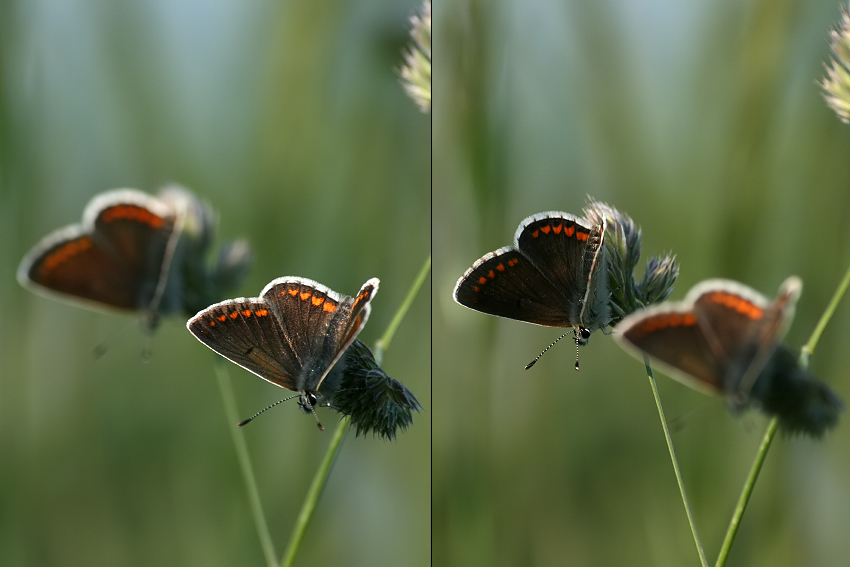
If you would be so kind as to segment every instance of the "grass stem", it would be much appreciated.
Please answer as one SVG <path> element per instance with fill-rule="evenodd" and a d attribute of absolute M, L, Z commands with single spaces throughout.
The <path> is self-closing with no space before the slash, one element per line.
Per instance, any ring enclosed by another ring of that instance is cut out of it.
<path fill-rule="evenodd" d="M 755 483 L 759 475 L 768 451 L 778 428 L 778 418 L 774 417 L 770 422 L 743 488 L 725 536 L 715 567 L 721 567 L 725 565 L 740 524 L 741 519 L 751 496 Z"/>
<path fill-rule="evenodd" d="M 808 365 L 808 358 L 813 354 L 817 344 L 827 325 L 837 309 L 838 305 L 850 286 L 850 265 L 848 269 L 838 286 L 830 302 L 822 315 L 809 340 L 803 348 L 802 359 L 805 364 Z"/>
<path fill-rule="evenodd" d="M 309 524 L 311 520 L 321 494 L 326 482 L 333 462 L 339 450 L 349 423 L 349 417 L 345 416 L 340 421 L 334 432 L 325 454 L 316 472 L 303 502 L 301 510 L 294 526 L 286 549 L 280 564 L 284 567 L 291 567 L 294 563 Z"/>
<path fill-rule="evenodd" d="M 409 290 L 408 293 L 382 336 L 375 344 L 374 354 L 377 362 L 381 365 L 383 352 L 387 349 L 397 329 L 410 307 L 412 303 L 425 281 L 431 267 L 431 255 L 429 254 L 420 271 Z"/>
<path fill-rule="evenodd" d="M 663 409 L 657 387 L 649 359 L 644 359 L 647 374 L 656 404 L 671 460 L 686 514 L 702 567 L 708 567 L 708 563 L 697 530 L 693 515 L 685 489 L 684 483 L 678 463 L 665 415 Z"/>
<path fill-rule="evenodd" d="M 231 380 L 224 358 L 218 357 L 214 366 L 223 402 L 227 424 L 235 448 L 257 533 L 267 564 L 271 567 L 277 566 L 277 556 L 263 511 L 252 466 L 247 447 L 242 431 L 235 426 L 239 422 Z"/>

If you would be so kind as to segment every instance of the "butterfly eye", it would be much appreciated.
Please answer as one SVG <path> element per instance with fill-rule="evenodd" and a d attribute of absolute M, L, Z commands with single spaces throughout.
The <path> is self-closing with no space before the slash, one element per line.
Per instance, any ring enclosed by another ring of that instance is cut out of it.
<path fill-rule="evenodd" d="M 311 407 L 315 407 L 317 403 L 317 397 L 315 393 L 311 392 L 306 392 L 304 396 L 304 397 L 306 401 L 309 405 Z"/>
<path fill-rule="evenodd" d="M 579 332 L 581 340 L 587 341 L 591 335 L 591 331 L 585 327 L 581 327 Z"/>

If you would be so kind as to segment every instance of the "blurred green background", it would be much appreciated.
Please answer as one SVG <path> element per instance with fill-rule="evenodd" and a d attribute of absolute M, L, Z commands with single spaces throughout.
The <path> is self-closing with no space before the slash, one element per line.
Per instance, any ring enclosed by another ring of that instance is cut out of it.
<path fill-rule="evenodd" d="M 840 18 L 835 0 L 689 2 L 652 0 L 526 2 L 463 0 L 435 5 L 434 208 L 434 457 L 433 470 L 434 564 L 444 566 L 524 566 L 699 565 L 643 366 L 598 332 L 581 352 L 581 372 L 573 371 L 574 346 L 565 339 L 527 372 L 522 367 L 560 334 L 557 330 L 486 316 L 455 304 L 451 294 L 456 281 L 479 256 L 510 243 L 521 219 L 544 210 L 562 210 L 579 214 L 588 194 L 630 214 L 644 230 L 643 259 L 669 249 L 678 255 L 682 274 L 671 298 L 680 300 L 694 283 L 709 277 L 735 278 L 772 297 L 785 276 L 799 274 L 805 286 L 787 342 L 796 349 L 805 342 L 850 262 L 850 132 L 824 104 L 817 83 L 829 58 L 828 31 Z M 822 440 L 776 438 L 733 547 L 728 565 L 844 566 L 850 556 L 850 416 Z M 705 550 L 712 565 L 767 421 L 760 413 L 731 416 L 722 400 L 705 396 L 659 374 L 657 378 Z M 811 370 L 850 402 L 850 298 L 845 297 L 811 361 Z"/>
<path fill-rule="evenodd" d="M 49 231 L 79 221 L 88 199 L 107 189 L 129 186 L 154 193 L 164 182 L 180 182 L 211 203 L 220 215 L 219 241 L 244 236 L 252 245 L 256 261 L 246 283 L 232 295 L 256 296 L 269 280 L 285 274 L 312 278 L 342 293 L 354 294 L 370 276 L 382 279 L 369 324 L 359 337 L 370 346 L 382 334 L 430 251 L 431 121 L 404 94 L 397 77 L 417 1 L 381 2 L 162 1 L 112 4 L 83 0 L 76 2 L 5 2 L 0 5 L 0 300 L 0 361 L 0 565 L 262 565 L 264 561 L 245 495 L 213 368 L 214 355 L 186 332 L 184 318 L 166 319 L 151 340 L 152 361 L 142 361 L 145 338 L 135 318 L 86 311 L 21 290 L 13 276 L 23 254 Z M 425 408 L 395 442 L 347 436 L 304 542 L 298 564 L 309 565 L 430 565 L 430 303 L 424 290 L 414 303 L 385 356 L 382 368 L 411 388 Z M 330 437 L 290 402 L 244 428 L 272 537 L 281 555 L 301 502 Z M 230 364 L 240 417 L 246 417 L 287 393 Z M 108 352 L 96 360 L 91 350 L 107 338 Z M 321 418 L 331 431 L 338 414 L 324 411 Z"/>

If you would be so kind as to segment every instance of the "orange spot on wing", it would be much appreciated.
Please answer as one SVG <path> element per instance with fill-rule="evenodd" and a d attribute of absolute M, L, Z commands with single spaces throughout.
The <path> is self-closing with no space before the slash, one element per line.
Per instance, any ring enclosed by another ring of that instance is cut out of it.
<path fill-rule="evenodd" d="M 255 313 L 255 315 L 259 317 L 263 317 L 267 316 L 268 313 L 266 309 L 258 309 Z"/>
<path fill-rule="evenodd" d="M 505 271 L 506 268 L 505 268 L 504 264 L 500 263 L 495 268 L 499 271 Z"/>
<path fill-rule="evenodd" d="M 540 226 L 540 231 L 548 235 L 552 228 L 550 225 L 545 225 L 541 227 Z"/>
<path fill-rule="evenodd" d="M 301 300 L 306 300 L 311 296 L 311 292 L 307 291 L 304 291 L 299 294 Z"/>
<path fill-rule="evenodd" d="M 235 320 L 238 316 L 239 315 L 238 311 L 234 311 L 229 315 L 231 319 L 233 319 Z"/>
<path fill-rule="evenodd" d="M 519 263 L 519 259 L 517 258 L 513 258 L 508 261 L 508 264 L 511 268 Z"/>
<path fill-rule="evenodd" d="M 75 240 L 68 241 L 46 256 L 39 269 L 40 275 L 46 275 L 68 259 L 91 248 L 93 244 L 92 240 L 88 237 L 82 237 Z"/>
<path fill-rule="evenodd" d="M 575 227 L 574 225 L 567 228 L 564 230 L 564 234 L 569 237 L 572 237 L 575 232 Z"/>
<path fill-rule="evenodd" d="M 318 296 L 314 296 L 311 301 L 314 306 L 318 306 L 322 304 L 324 302 L 324 298 Z"/>
<path fill-rule="evenodd" d="M 241 312 L 244 317 L 250 317 L 252 313 L 249 309 L 246 309 Z"/>
<path fill-rule="evenodd" d="M 576 235 L 577 240 L 582 241 L 587 241 L 590 233 L 578 231 L 577 230 Z"/>
<path fill-rule="evenodd" d="M 491 279 L 493 279 L 495 276 L 495 274 L 493 270 L 489 270 L 488 274 L 486 275 Z"/>
<path fill-rule="evenodd" d="M 373 288 L 370 288 L 364 291 L 357 296 L 354 302 L 352 307 L 356 306 L 360 303 L 365 300 L 369 300 L 372 295 Z"/>
<path fill-rule="evenodd" d="M 165 219 L 162 217 L 153 213 L 147 209 L 136 205 L 117 205 L 106 209 L 102 212 L 100 217 L 102 221 L 107 223 L 119 220 L 128 220 L 147 225 L 155 229 L 161 228 L 165 223 Z"/>
<path fill-rule="evenodd" d="M 534 230 L 531 234 L 532 237 L 534 238 L 538 238 L 539 234 L 539 230 Z"/>
<path fill-rule="evenodd" d="M 751 319 L 759 319 L 763 317 L 763 310 L 759 307 L 751 302 L 740 297 L 726 292 L 715 292 L 710 295 L 709 299 L 713 302 L 717 303 L 736 311 L 741 314 Z"/>
<path fill-rule="evenodd" d="M 480 284 L 483 284 L 487 282 L 487 280 L 485 277 L 481 276 L 478 280 L 479 285 Z"/>
<path fill-rule="evenodd" d="M 210 320 L 209 322 L 210 326 L 216 326 L 216 324 L 215 320 Z"/>
<path fill-rule="evenodd" d="M 690 312 L 685 313 L 670 313 L 660 314 L 642 321 L 639 326 L 635 328 L 635 333 L 641 337 L 654 332 L 672 327 L 689 327 L 697 324 L 696 314 Z"/>
<path fill-rule="evenodd" d="M 223 314 L 219 316 L 218 315 L 217 319 L 222 322 L 226 321 L 227 316 Z"/>
<path fill-rule="evenodd" d="M 282 294 L 280 295 L 284 295 L 284 293 L 288 293 L 292 296 L 295 297 L 298 293 L 299 292 L 295 289 L 290 289 L 280 293 Z"/>
<path fill-rule="evenodd" d="M 327 312 L 334 312 L 337 308 L 336 304 L 335 304 L 330 301 L 325 301 L 324 305 L 323 306 L 323 310 Z"/>
<path fill-rule="evenodd" d="M 638 333 L 641 335 L 647 334 L 657 330 L 660 328 L 659 323 L 657 318 L 652 318 L 644 321 L 638 329 Z"/>

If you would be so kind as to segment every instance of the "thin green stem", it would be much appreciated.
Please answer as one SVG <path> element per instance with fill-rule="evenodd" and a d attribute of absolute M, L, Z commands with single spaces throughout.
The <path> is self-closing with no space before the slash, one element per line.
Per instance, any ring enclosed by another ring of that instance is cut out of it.
<path fill-rule="evenodd" d="M 224 406 L 225 414 L 227 421 L 227 427 L 230 432 L 236 452 L 256 529 L 267 564 L 271 567 L 275 567 L 277 554 L 265 519 L 253 470 L 246 443 L 241 431 L 235 426 L 238 422 L 236 405 L 229 373 L 222 357 L 217 357 L 214 367 Z"/>
<path fill-rule="evenodd" d="M 802 358 L 807 362 L 809 357 L 813 354 L 817 344 L 829 321 L 834 314 L 841 300 L 850 286 L 850 265 L 848 269 L 836 290 L 831 301 L 826 308 L 807 343 L 803 348 Z"/>
<path fill-rule="evenodd" d="M 317 470 L 306 496 L 281 562 L 281 567 L 291 567 L 294 563 L 295 559 L 300 548 L 307 528 L 314 512 L 334 460 L 340 447 L 349 423 L 349 417 L 345 416 L 341 420 L 333 434 L 327 450 Z"/>
<path fill-rule="evenodd" d="M 768 451 L 776 434 L 779 422 L 778 417 L 773 417 L 770 422 L 739 498 L 717 560 L 715 567 L 723 567 L 726 562 L 740 524 L 741 519 L 749 501 L 756 481 L 760 473 Z"/>
<path fill-rule="evenodd" d="M 689 524 L 702 567 L 708 567 L 708 563 L 699 537 L 694 519 L 686 492 L 683 480 L 676 456 L 668 426 L 661 402 L 653 372 L 648 358 L 644 359 L 647 374 L 656 404 L 674 471 Z"/>
<path fill-rule="evenodd" d="M 382 358 L 383 353 L 388 347 L 397 329 L 412 303 L 425 281 L 431 267 L 431 255 L 429 254 L 423 266 L 409 290 L 407 295 L 394 316 L 381 338 L 376 342 L 374 352 L 376 360 L 380 365 Z"/>
<path fill-rule="evenodd" d="M 335 431 L 321 463 L 314 477 L 309 490 L 306 496 L 283 557 L 280 564 L 284 567 L 289 567 L 293 564 L 302 544 L 305 533 L 317 505 L 318 499 L 325 484 L 333 461 L 341 446 L 342 440 L 351 419 L 347 416 L 342 418 L 339 425 Z M 431 262 L 431 256 L 429 255 L 404 300 L 394 315 L 384 334 L 376 344 L 374 351 L 376 362 L 381 363 L 384 350 L 389 346 L 394 334 L 423 284 L 430 270 Z"/>

